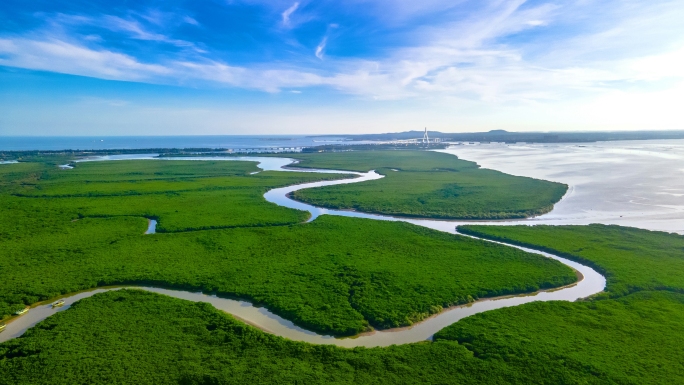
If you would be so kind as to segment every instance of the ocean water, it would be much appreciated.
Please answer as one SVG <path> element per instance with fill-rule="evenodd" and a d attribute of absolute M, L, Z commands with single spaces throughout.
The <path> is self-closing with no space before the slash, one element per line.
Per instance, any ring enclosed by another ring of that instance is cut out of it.
<path fill-rule="evenodd" d="M 345 143 L 351 144 L 368 143 L 347 141 L 342 138 L 321 138 L 298 135 L 284 136 L 280 135 L 266 136 L 227 136 L 136 136 L 100 137 L 0 137 L 0 151 L 60 150 L 98 150 L 123 149 L 174 148 L 203 148 L 244 149 L 294 148 Z"/>
<path fill-rule="evenodd" d="M 583 225 L 594 223 L 614 224 L 684 234 L 684 140 L 649 140 L 645 141 L 624 141 L 570 144 L 505 144 L 497 143 L 454 146 L 441 152 L 453 154 L 463 159 L 477 162 L 483 167 L 511 174 L 560 182 L 569 185 L 569 191 L 550 213 L 537 217 L 519 221 L 520 224 Z"/>

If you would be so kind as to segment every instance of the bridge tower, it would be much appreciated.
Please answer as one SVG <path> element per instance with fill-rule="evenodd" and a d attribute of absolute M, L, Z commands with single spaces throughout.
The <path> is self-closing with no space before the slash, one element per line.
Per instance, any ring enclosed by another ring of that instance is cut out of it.
<path fill-rule="evenodd" d="M 429 144 L 429 138 L 427 130 L 427 128 L 425 128 L 424 135 L 422 139 L 422 143 L 427 144 Z"/>

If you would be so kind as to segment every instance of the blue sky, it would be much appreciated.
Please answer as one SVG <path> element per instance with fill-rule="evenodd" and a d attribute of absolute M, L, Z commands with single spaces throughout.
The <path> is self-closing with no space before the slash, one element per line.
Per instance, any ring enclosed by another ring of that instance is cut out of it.
<path fill-rule="evenodd" d="M 201 1 L 2 1 L 0 9 L 0 135 L 101 135 L 346 133 L 398 131 L 423 128 L 453 132 L 505 129 L 518 131 L 684 129 L 680 104 L 684 95 L 684 1 L 589 0 L 561 1 L 376 0 L 318 1 L 205 0 Z"/>

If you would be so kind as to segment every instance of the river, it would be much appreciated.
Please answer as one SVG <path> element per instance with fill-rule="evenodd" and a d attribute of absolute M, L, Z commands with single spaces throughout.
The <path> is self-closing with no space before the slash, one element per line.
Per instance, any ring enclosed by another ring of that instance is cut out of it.
<path fill-rule="evenodd" d="M 428 340 L 439 330 L 465 317 L 485 311 L 536 301 L 563 300 L 572 301 L 601 292 L 605 286 L 605 278 L 591 268 L 558 256 L 513 245 L 506 245 L 557 260 L 578 272 L 579 282 L 567 287 L 522 295 L 480 300 L 471 304 L 450 308 L 410 327 L 371 332 L 350 338 L 336 338 L 332 336 L 322 335 L 303 329 L 263 308 L 254 307 L 251 303 L 191 292 L 149 287 L 135 287 L 140 289 L 159 293 L 186 300 L 206 302 L 246 322 L 267 332 L 293 340 L 319 344 L 332 344 L 345 347 L 375 347 L 411 343 Z M 294 172 L 316 172 L 350 174 L 355 176 L 349 179 L 308 183 L 270 190 L 264 196 L 267 201 L 286 207 L 311 212 L 310 222 L 323 214 L 365 218 L 375 220 L 402 221 L 456 234 L 455 225 L 466 222 L 412 219 L 386 216 L 349 211 L 324 209 L 293 200 L 288 197 L 289 193 L 301 189 L 341 184 L 356 183 L 383 178 L 373 171 L 366 173 L 356 173 L 345 171 L 290 168 L 297 163 L 294 159 L 263 157 L 224 158 L 236 161 L 257 161 L 261 170 L 274 170 Z M 27 314 L 15 318 L 8 323 L 5 331 L 0 334 L 0 342 L 20 336 L 27 330 L 54 313 L 68 309 L 74 302 L 104 291 L 122 289 L 118 287 L 89 290 L 63 297 L 65 305 L 55 309 L 48 303 L 36 304 Z M 131 155 L 102 157 L 88 160 L 154 159 L 154 153 L 136 157 Z M 150 220 L 146 234 L 153 234 L 156 226 L 156 220 Z M 218 158 L 182 158 L 188 160 L 214 160 Z"/>

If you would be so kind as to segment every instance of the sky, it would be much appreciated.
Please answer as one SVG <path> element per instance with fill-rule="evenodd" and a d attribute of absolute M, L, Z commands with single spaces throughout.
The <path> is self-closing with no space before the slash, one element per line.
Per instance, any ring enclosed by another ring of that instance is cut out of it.
<path fill-rule="evenodd" d="M 446 132 L 469 132 L 501 129 L 515 131 L 684 130 L 684 1 L 636 0 L 448 0 L 349 0 L 343 1 L 219 0 L 113 1 L 3 0 L 0 4 L 0 136 L 37 135 L 244 135 L 373 133 L 428 129 Z"/>

